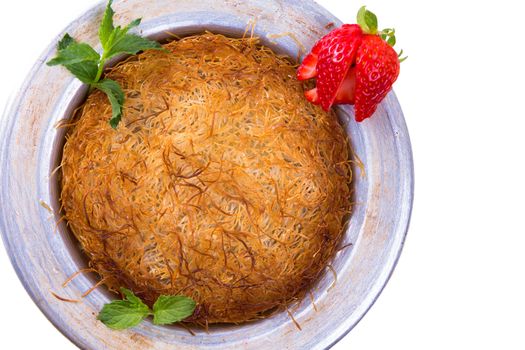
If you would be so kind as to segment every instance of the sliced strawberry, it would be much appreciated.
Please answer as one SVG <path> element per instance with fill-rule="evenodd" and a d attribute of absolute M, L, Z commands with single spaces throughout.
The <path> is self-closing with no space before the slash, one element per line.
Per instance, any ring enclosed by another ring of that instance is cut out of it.
<path fill-rule="evenodd" d="M 316 84 L 317 86 L 320 103 L 324 110 L 329 110 L 336 98 L 337 93 L 354 61 L 363 36 L 361 28 L 357 25 L 344 25 L 340 28 L 335 30 L 323 41 L 323 45 L 319 52 L 317 68 L 318 75 Z"/>
<path fill-rule="evenodd" d="M 317 70 L 316 68 L 318 60 L 318 54 L 320 46 L 318 41 L 314 46 L 311 51 L 303 60 L 300 66 L 297 71 L 297 76 L 298 80 L 305 80 L 313 78 L 317 76 Z"/>
<path fill-rule="evenodd" d="M 374 112 L 381 101 L 391 89 L 399 74 L 400 62 L 404 60 L 399 58 L 392 46 L 396 44 L 395 30 L 391 28 L 379 31 L 377 27 L 377 17 L 364 6 L 359 9 L 357 17 L 357 24 L 346 24 L 334 30 L 319 40 L 314 46 L 311 53 L 306 56 L 298 70 L 297 76 L 300 81 L 316 77 L 316 88 L 305 92 L 306 98 L 312 103 L 321 105 L 324 110 L 328 111 L 333 104 L 355 104 L 355 117 L 358 122 L 370 117 Z"/>
<path fill-rule="evenodd" d="M 318 60 L 318 56 L 314 54 L 311 53 L 305 57 L 297 71 L 297 79 L 300 80 L 305 80 L 313 78 L 317 76 L 317 72 L 316 67 Z"/>
<path fill-rule="evenodd" d="M 356 67 L 351 67 L 348 72 L 345 78 L 339 88 L 337 92 L 336 97 L 333 104 L 354 104 L 355 100 L 355 95 L 356 73 Z"/>
<path fill-rule="evenodd" d="M 318 54 L 320 50 L 321 46 L 322 38 L 312 47 L 311 51 L 303 60 L 300 66 L 297 71 L 297 76 L 298 80 L 305 80 L 313 78 L 317 76 L 317 70 L 316 68 L 318 60 Z"/>
<path fill-rule="evenodd" d="M 340 87 L 337 93 L 334 103 L 337 104 L 354 104 L 355 98 L 355 68 L 351 68 L 348 73 Z M 308 101 L 314 104 L 320 104 L 317 88 L 313 88 L 313 89 L 305 91 L 305 96 Z"/>
<path fill-rule="evenodd" d="M 370 117 L 375 111 L 378 105 L 391 89 L 399 74 L 400 66 L 398 55 L 395 50 L 377 35 L 365 35 L 357 53 L 356 64 L 355 106 L 355 117 L 358 122 Z"/>
<path fill-rule="evenodd" d="M 337 93 L 347 74 L 350 67 L 355 59 L 356 54 L 361 38 L 363 34 L 360 26 L 355 24 L 350 25 L 346 24 L 334 30 L 319 40 L 314 46 L 310 54 L 306 56 L 298 70 L 297 75 L 298 79 L 301 80 L 317 77 L 317 88 L 316 92 L 310 92 L 311 96 L 316 95 L 316 100 L 325 110 L 329 109 L 336 99 Z"/>
<path fill-rule="evenodd" d="M 314 104 L 320 104 L 319 99 L 317 91 L 317 88 L 313 88 L 313 89 L 306 91 L 305 92 L 305 96 L 308 101 Z"/>

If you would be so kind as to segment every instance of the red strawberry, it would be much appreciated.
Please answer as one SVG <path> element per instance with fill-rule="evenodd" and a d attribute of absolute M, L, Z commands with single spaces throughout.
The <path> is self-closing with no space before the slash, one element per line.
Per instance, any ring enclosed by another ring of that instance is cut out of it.
<path fill-rule="evenodd" d="M 335 104 L 354 104 L 355 100 L 356 72 L 356 67 L 354 66 L 349 69 L 347 74 L 342 83 L 337 91 L 336 97 L 334 101 Z"/>
<path fill-rule="evenodd" d="M 342 83 L 337 91 L 334 102 L 336 104 L 354 104 L 355 98 L 356 71 L 355 67 L 351 67 L 348 72 Z M 317 88 L 314 88 L 305 92 L 305 96 L 307 100 L 315 104 L 320 104 L 320 102 Z"/>
<path fill-rule="evenodd" d="M 346 24 L 334 30 L 319 40 L 312 49 L 311 53 L 306 56 L 297 72 L 297 78 L 301 80 L 316 78 L 316 88 L 305 92 L 305 96 L 310 102 L 321 105 L 327 111 L 333 104 L 355 104 L 356 121 L 361 121 L 371 116 L 376 111 L 377 106 L 390 90 L 399 74 L 399 65 L 400 61 L 397 54 L 391 46 L 395 44 L 394 29 L 387 29 L 381 32 L 377 33 L 377 19 L 374 14 L 362 7 L 358 14 L 358 24 L 350 25 Z"/>
<path fill-rule="evenodd" d="M 304 80 L 316 77 L 317 76 L 317 72 L 316 68 L 318 60 L 318 54 L 320 46 L 320 40 L 312 49 L 310 53 L 304 58 L 300 66 L 297 71 L 297 76 L 298 80 Z"/>
<path fill-rule="evenodd" d="M 357 53 L 356 68 L 355 103 L 355 115 L 356 121 L 360 122 L 369 117 L 374 113 L 378 105 L 384 98 L 391 89 L 399 74 L 400 70 L 400 65 L 398 56 L 395 50 L 377 35 L 366 35 Z"/>
<path fill-rule="evenodd" d="M 314 104 L 319 104 L 319 98 L 317 88 L 313 88 L 313 89 L 306 91 L 305 90 L 305 95 L 306 99 Z"/>
<path fill-rule="evenodd" d="M 310 54 L 306 56 L 298 70 L 297 77 L 301 80 L 317 77 L 316 102 L 320 104 L 327 111 L 336 99 L 337 93 L 343 81 L 355 59 L 356 54 L 362 38 L 363 34 L 360 26 L 355 24 L 351 25 L 346 24 L 341 27 L 334 30 L 315 44 Z M 307 92 L 307 97 L 315 94 L 313 91 Z"/>

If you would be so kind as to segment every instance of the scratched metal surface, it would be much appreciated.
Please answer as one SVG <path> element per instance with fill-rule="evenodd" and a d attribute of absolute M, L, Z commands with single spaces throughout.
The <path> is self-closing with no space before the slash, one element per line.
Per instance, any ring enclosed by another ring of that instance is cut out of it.
<path fill-rule="evenodd" d="M 409 138 L 401 109 L 393 92 L 385 99 L 375 117 L 360 124 L 353 122 L 353 109 L 349 107 L 338 108 L 338 114 L 350 137 L 355 152 L 365 164 L 365 173 L 355 169 L 355 206 L 343 244 L 351 242 L 353 246 L 338 253 L 333 263 L 338 278 L 334 286 L 334 275 L 327 272 L 314 288 L 316 311 L 310 301 L 304 301 L 293 313 L 303 330 L 298 331 L 286 313 L 281 313 L 265 320 L 240 326 L 216 326 L 208 333 L 195 329 L 196 337 L 179 327 L 157 327 L 148 321 L 133 329 L 119 332 L 109 330 L 94 317 L 110 296 L 102 289 L 96 290 L 80 303 L 61 302 L 52 296 L 51 290 L 66 298 L 76 299 L 96 282 L 91 276 L 80 276 L 64 289 L 61 284 L 86 263 L 62 222 L 56 229 L 56 213 L 59 208 L 56 181 L 52 173 L 59 161 L 64 133 L 54 127 L 58 121 L 67 118 L 84 97 L 86 89 L 64 69 L 46 67 L 44 62 L 54 55 L 56 37 L 36 64 L 0 123 L 0 230 L 16 272 L 34 301 L 56 327 L 79 347 L 87 349 L 269 349 L 327 349 L 353 328 L 375 301 L 393 271 L 404 242 L 412 205 L 413 187 L 413 166 Z M 325 26 L 331 22 L 338 26 L 341 22 L 313 1 L 275 0 L 238 1 L 232 0 L 127 0 L 114 3 L 118 24 L 142 16 L 143 22 L 139 29 L 145 35 L 160 38 L 167 31 L 185 35 L 206 30 L 237 35 L 243 32 L 250 20 L 256 22 L 255 33 L 277 49 L 296 57 L 302 52 L 296 40 L 309 49 L 320 36 L 328 32 Z M 77 39 L 97 45 L 97 32 L 104 5 L 100 3 L 65 29 Z M 272 39 L 268 36 L 287 32 L 295 35 Z M 42 202 L 50 205 L 55 213 L 48 212 Z"/>

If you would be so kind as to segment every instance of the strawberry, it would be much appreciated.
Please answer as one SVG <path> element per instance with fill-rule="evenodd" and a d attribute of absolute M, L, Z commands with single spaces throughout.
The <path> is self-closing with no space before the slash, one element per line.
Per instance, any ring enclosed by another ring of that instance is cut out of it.
<path fill-rule="evenodd" d="M 343 25 L 339 31 L 335 30 L 335 34 L 324 40 L 318 55 L 317 74 L 317 86 L 320 103 L 323 109 L 328 110 L 334 102 L 341 86 L 350 68 L 355 62 L 358 49 L 360 47 L 363 35 L 361 28 L 357 25 Z"/>
<path fill-rule="evenodd" d="M 297 79 L 304 80 L 317 77 L 317 88 L 304 93 L 311 102 L 321 105 L 327 111 L 336 99 L 337 92 L 342 85 L 343 81 L 356 57 L 357 50 L 361 42 L 363 35 L 360 25 L 355 24 L 351 25 L 345 24 L 339 28 L 335 29 L 316 43 L 309 54 L 305 57 L 297 72 Z M 346 101 L 343 96 L 342 102 Z"/>
<path fill-rule="evenodd" d="M 356 65 L 355 104 L 355 115 L 356 121 L 360 122 L 369 117 L 374 113 L 378 105 L 384 98 L 391 89 L 399 74 L 400 68 L 399 59 L 395 50 L 377 35 L 366 35 L 362 42 L 357 54 Z"/>
<path fill-rule="evenodd" d="M 317 72 L 316 68 L 318 60 L 318 53 L 320 49 L 319 41 L 312 49 L 310 53 L 304 58 L 300 66 L 297 71 L 297 76 L 298 80 L 304 80 L 316 77 L 317 76 Z"/>
<path fill-rule="evenodd" d="M 349 69 L 349 70 L 345 78 L 341 84 L 339 88 L 335 97 L 334 104 L 354 104 L 355 98 L 356 69 L 353 67 Z M 319 98 L 318 91 L 317 87 L 312 89 L 305 92 L 305 96 L 307 100 L 315 104 L 321 104 Z"/>
<path fill-rule="evenodd" d="M 395 43 L 394 29 L 387 29 L 377 32 L 377 17 L 363 6 L 359 11 L 357 20 L 358 24 L 346 24 L 334 30 L 319 40 L 304 59 L 297 72 L 297 79 L 302 80 L 316 78 L 316 88 L 305 92 L 306 98 L 312 103 L 321 105 L 327 112 L 333 104 L 355 104 L 356 120 L 360 122 L 372 115 L 381 101 L 388 93 L 399 74 L 399 58 L 392 47 Z"/>

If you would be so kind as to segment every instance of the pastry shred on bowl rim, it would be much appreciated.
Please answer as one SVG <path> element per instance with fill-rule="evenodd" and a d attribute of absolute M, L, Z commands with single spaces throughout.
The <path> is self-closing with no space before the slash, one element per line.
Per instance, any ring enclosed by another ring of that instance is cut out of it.
<path fill-rule="evenodd" d="M 113 291 L 126 286 L 151 305 L 160 294 L 183 294 L 197 301 L 198 307 L 190 322 L 201 324 L 216 323 L 238 323 L 262 318 L 301 299 L 324 270 L 337 249 L 351 206 L 351 173 L 348 141 L 334 114 L 324 112 L 304 99 L 302 85 L 296 80 L 294 63 L 259 44 L 256 38 L 238 39 L 207 33 L 177 40 L 164 45 L 170 52 L 148 51 L 118 64 L 105 75 L 118 82 L 126 94 L 122 123 L 114 131 L 108 124 L 111 108 L 106 96 L 97 90 L 91 94 L 70 125 L 62 161 L 61 197 L 65 218 L 89 259 L 90 266 L 99 273 L 104 284 Z"/>

